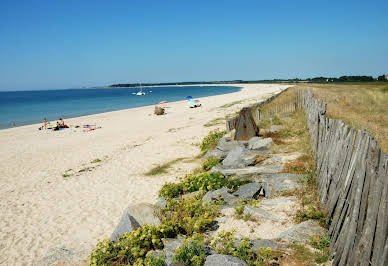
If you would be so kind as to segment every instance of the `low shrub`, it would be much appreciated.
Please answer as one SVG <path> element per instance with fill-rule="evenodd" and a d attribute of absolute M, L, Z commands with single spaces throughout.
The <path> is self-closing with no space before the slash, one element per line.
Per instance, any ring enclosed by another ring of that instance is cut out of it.
<path fill-rule="evenodd" d="M 310 245 L 317 249 L 321 250 L 325 250 L 325 249 L 329 248 L 330 244 L 330 238 L 327 236 L 313 235 L 315 236 L 311 236 L 310 241 Z"/>
<path fill-rule="evenodd" d="M 178 201 L 173 199 L 168 202 L 166 208 L 162 209 L 162 218 L 163 222 L 167 224 L 174 225 L 179 233 L 186 235 L 191 235 L 195 233 L 200 233 L 205 231 L 213 225 L 215 217 L 218 215 L 218 210 L 217 206 L 208 204 L 203 206 L 201 199 L 193 198 L 195 199 L 187 199 Z"/>
<path fill-rule="evenodd" d="M 204 154 L 209 150 L 217 146 L 217 145 L 219 141 L 226 133 L 226 131 L 213 130 L 215 131 L 211 131 L 208 136 L 205 137 L 202 141 L 200 145 L 200 148 L 202 152 L 202 154 Z"/>
<path fill-rule="evenodd" d="M 298 222 L 301 222 L 306 221 L 311 219 L 314 220 L 318 221 L 320 224 L 324 226 L 326 223 L 326 215 L 325 211 L 318 209 L 320 208 L 312 205 L 308 205 L 301 210 L 298 210 L 295 217 Z"/>
<path fill-rule="evenodd" d="M 168 224 L 163 224 L 159 226 L 142 225 L 144 226 L 121 236 L 116 243 L 113 242 L 108 239 L 99 242 L 94 250 L 92 251 L 90 259 L 90 265 L 99 265 L 122 264 L 138 264 L 145 259 L 148 252 L 157 249 L 163 248 L 163 244 L 160 238 L 174 237 L 177 235 L 178 231 L 176 227 Z"/>
<path fill-rule="evenodd" d="M 189 266 L 193 265 L 194 266 L 198 266 L 203 265 L 203 264 L 206 259 L 206 247 L 203 236 L 198 234 L 196 234 L 191 237 L 185 240 L 183 244 L 175 251 L 175 255 L 173 259 L 175 261 L 183 263 L 185 265 Z"/>
<path fill-rule="evenodd" d="M 159 191 L 159 197 L 164 197 L 167 199 L 175 198 L 183 194 L 183 185 L 180 183 L 176 183 L 166 182 Z"/>
<path fill-rule="evenodd" d="M 235 256 L 244 261 L 249 265 L 265 265 L 268 261 L 272 259 L 272 248 L 260 248 L 255 253 L 252 249 L 249 242 L 249 239 L 242 239 L 237 247 L 236 242 L 232 232 L 227 232 L 221 231 L 218 236 L 212 239 L 210 245 L 218 254 L 222 254 Z"/>
<path fill-rule="evenodd" d="M 186 175 L 186 177 L 182 179 L 180 183 L 168 183 L 164 184 L 159 192 L 159 196 L 169 199 L 177 197 L 185 193 L 195 192 L 200 190 L 205 191 L 216 190 L 221 188 L 225 186 L 231 189 L 236 189 L 247 181 L 233 180 L 224 176 L 221 173 L 215 172 L 216 173 L 206 172 L 203 173 Z"/>
<path fill-rule="evenodd" d="M 209 171 L 213 166 L 220 165 L 221 163 L 221 161 L 219 157 L 215 157 L 211 156 L 207 158 L 202 164 L 202 169 L 205 171 Z"/>

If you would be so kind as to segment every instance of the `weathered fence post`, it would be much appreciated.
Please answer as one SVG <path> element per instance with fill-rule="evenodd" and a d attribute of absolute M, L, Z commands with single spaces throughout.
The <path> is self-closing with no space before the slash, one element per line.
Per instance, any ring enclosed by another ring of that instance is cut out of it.
<path fill-rule="evenodd" d="M 234 140 L 242 141 L 246 141 L 255 136 L 259 136 L 259 129 L 256 124 L 252 115 L 250 108 L 243 108 L 240 112 L 239 116 L 236 122 L 236 131 Z"/>

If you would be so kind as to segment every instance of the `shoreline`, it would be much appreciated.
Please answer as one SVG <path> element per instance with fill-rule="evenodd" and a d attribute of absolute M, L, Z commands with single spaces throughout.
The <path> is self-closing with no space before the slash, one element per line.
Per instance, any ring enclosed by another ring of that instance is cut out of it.
<path fill-rule="evenodd" d="M 65 117 L 67 116 L 63 116 L 61 117 L 67 120 L 81 117 L 90 116 L 98 114 L 114 112 L 139 108 L 153 106 L 158 105 L 160 104 L 149 104 L 147 105 L 133 107 L 115 110 L 110 111 L 93 113 L 81 115 L 73 116 Z M 235 87 L 239 90 L 237 92 L 241 91 L 243 87 L 239 86 L 231 86 L 234 84 L 206 85 L 201 84 L 197 85 L 188 85 L 183 87 L 199 86 L 214 86 L 212 87 L 219 86 L 228 86 Z M 42 122 L 36 123 L 28 123 L 26 124 L 18 126 L 4 128 L 0 128 L 0 132 L 4 130 L 15 128 L 18 128 L 26 126 L 35 125 L 38 127 L 42 125 Z M 143 86 L 144 88 L 149 87 L 181 87 L 183 86 L 177 85 L 170 85 L 168 86 Z M 222 95 L 231 94 L 236 92 L 228 92 L 226 93 L 216 95 L 208 96 L 197 98 L 198 99 L 215 96 Z M 171 101 L 167 103 L 183 102 L 186 100 L 179 100 L 177 101 Z M 137 88 L 135 87 L 119 87 L 122 88 Z M 99 88 L 102 89 L 111 89 L 109 88 Z M 27 121 L 22 121 L 24 122 L 17 122 L 20 123 L 24 123 Z M 95 89 L 97 88 L 89 88 L 91 89 Z M 67 89 L 70 90 L 75 90 L 73 89 Z M 53 121 L 51 122 L 55 121 L 57 120 L 51 120 Z"/>
<path fill-rule="evenodd" d="M 99 239 L 109 237 L 120 218 L 123 210 L 130 204 L 142 202 L 155 203 L 156 193 L 165 182 L 172 182 L 199 166 L 198 162 L 179 162 L 172 167 L 169 173 L 149 178 L 143 174 L 154 167 L 178 158 L 194 158 L 199 152 L 197 145 L 208 132 L 217 128 L 225 128 L 225 123 L 209 127 L 203 126 L 210 121 L 240 110 L 242 106 L 260 101 L 291 86 L 271 84 L 232 84 L 243 88 L 237 92 L 200 98 L 203 107 L 191 109 L 182 101 L 167 103 L 166 116 L 153 116 L 153 106 L 145 106 L 67 119 L 66 124 L 95 123 L 103 128 L 88 133 L 80 131 L 39 131 L 36 124 L 0 130 L 0 216 L 0 262 L 8 264 L 28 264 L 38 261 L 50 248 L 61 247 L 73 250 L 90 252 Z M 221 106 L 231 103 L 235 103 L 227 107 Z M 97 158 L 101 162 L 93 163 Z M 67 177 L 63 177 L 67 173 L 72 173 Z"/>

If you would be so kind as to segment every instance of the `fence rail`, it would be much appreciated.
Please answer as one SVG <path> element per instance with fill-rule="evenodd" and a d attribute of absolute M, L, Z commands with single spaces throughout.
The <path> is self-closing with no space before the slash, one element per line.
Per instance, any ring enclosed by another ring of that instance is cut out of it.
<path fill-rule="evenodd" d="M 383 153 L 372 136 L 363 130 L 357 130 L 348 126 L 341 120 L 331 119 L 326 116 L 326 104 L 320 100 L 315 99 L 311 91 L 305 91 L 303 97 L 303 105 L 306 113 L 307 123 L 310 133 L 313 152 L 315 158 L 317 174 L 317 185 L 320 192 L 320 202 L 328 210 L 329 222 L 329 234 L 331 241 L 330 249 L 334 259 L 333 265 L 388 265 L 388 259 L 388 158 L 387 154 Z"/>

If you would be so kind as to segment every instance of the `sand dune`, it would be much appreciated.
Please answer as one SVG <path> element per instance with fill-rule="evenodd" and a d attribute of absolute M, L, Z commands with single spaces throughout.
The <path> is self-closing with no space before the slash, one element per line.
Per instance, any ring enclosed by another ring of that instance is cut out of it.
<path fill-rule="evenodd" d="M 94 124 L 101 125 L 101 129 L 86 133 L 81 130 L 53 132 L 36 130 L 40 124 L 0 130 L 0 264 L 11 265 L 32 264 L 45 254 L 49 248 L 60 247 L 75 250 L 91 250 L 99 240 L 110 236 L 120 218 L 122 212 L 129 203 L 145 202 L 154 203 L 160 186 L 165 182 L 174 180 L 196 167 L 195 163 L 179 163 L 167 174 L 155 177 L 148 177 L 143 174 L 157 165 L 182 157 L 193 157 L 199 153 L 198 143 L 211 130 L 218 127 L 225 128 L 224 124 L 211 127 L 203 127 L 207 122 L 238 110 L 245 105 L 262 100 L 288 87 L 287 85 L 243 84 L 241 91 L 230 94 L 201 98 L 202 107 L 190 110 L 184 102 L 167 103 L 167 114 L 163 116 L 153 116 L 153 106 L 117 111 L 65 120 L 70 125 Z M 242 100 L 242 102 L 226 108 L 220 108 L 221 105 Z M 96 163 L 90 163 L 96 159 L 102 160 Z"/>

